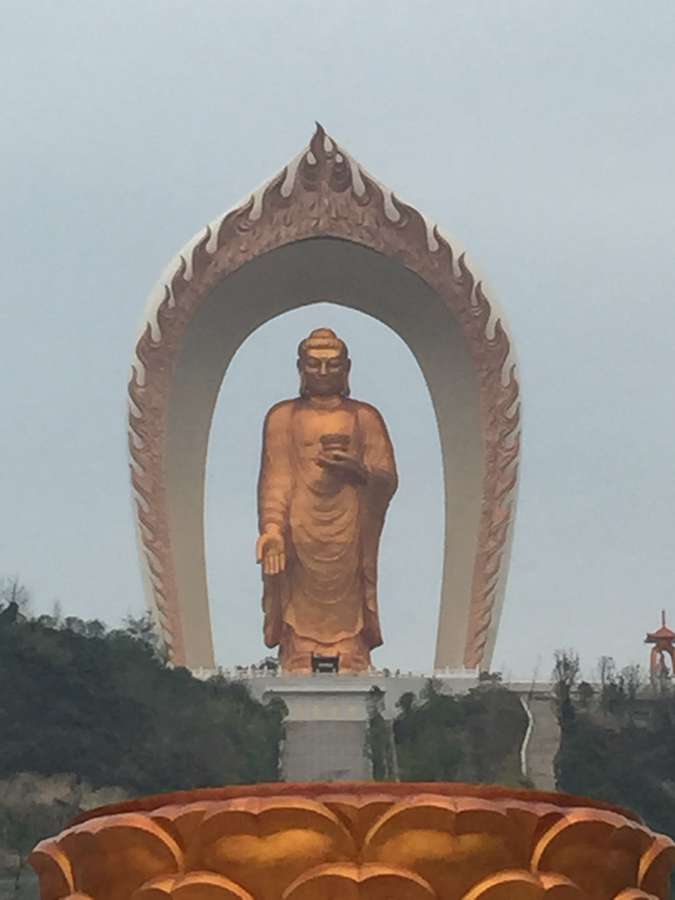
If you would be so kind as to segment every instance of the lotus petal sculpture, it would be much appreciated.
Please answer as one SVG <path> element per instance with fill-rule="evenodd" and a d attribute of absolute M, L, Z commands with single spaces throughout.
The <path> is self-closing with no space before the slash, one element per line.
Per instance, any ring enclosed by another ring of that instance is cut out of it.
<path fill-rule="evenodd" d="M 653 833 L 630 812 L 587 799 L 565 795 L 458 784 L 311 784 L 267 784 L 192 791 L 141 799 L 87 813 L 57 837 L 39 843 L 30 860 L 40 879 L 42 900 L 286 900 L 556 900 L 635 900 L 668 897 L 669 873 L 675 862 L 675 844 L 667 837 Z"/>

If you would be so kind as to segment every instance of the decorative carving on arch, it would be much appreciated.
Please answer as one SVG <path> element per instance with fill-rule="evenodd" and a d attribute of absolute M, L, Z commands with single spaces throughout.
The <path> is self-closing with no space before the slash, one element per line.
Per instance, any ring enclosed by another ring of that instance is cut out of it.
<path fill-rule="evenodd" d="M 175 550 L 172 544 L 164 463 L 167 439 L 169 398 L 177 354 L 192 317 L 215 286 L 251 261 L 288 244 L 319 238 L 333 238 L 358 244 L 383 255 L 415 273 L 443 301 L 461 329 L 477 377 L 480 401 L 482 472 L 480 513 L 463 662 L 468 669 L 485 665 L 490 633 L 494 638 L 499 592 L 503 587 L 509 536 L 514 510 L 519 450 L 519 388 L 510 341 L 502 322 L 461 254 L 457 255 L 436 226 L 429 225 L 422 215 L 368 176 L 318 125 L 308 149 L 245 203 L 211 225 L 179 256 L 174 270 L 150 308 L 146 327 L 137 343 L 129 389 L 129 448 L 139 536 L 148 582 L 169 653 L 175 664 L 196 664 L 186 656 L 185 627 L 177 583 Z"/>

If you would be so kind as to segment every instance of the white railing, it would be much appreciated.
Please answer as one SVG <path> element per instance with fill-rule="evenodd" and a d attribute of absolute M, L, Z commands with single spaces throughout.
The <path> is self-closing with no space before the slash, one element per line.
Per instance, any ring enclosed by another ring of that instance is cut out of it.
<path fill-rule="evenodd" d="M 300 673 L 284 673 L 280 671 L 252 665 L 253 666 L 219 667 L 213 669 L 199 668 L 191 670 L 193 676 L 201 680 L 206 680 L 211 677 L 218 675 L 231 680 L 247 680 L 261 678 L 325 678 L 325 674 L 317 673 L 308 674 Z M 342 673 L 341 677 L 379 678 L 432 679 L 444 680 L 448 679 L 463 680 L 478 680 L 478 669 L 451 669 L 447 668 L 431 672 L 407 671 L 372 668 L 364 673 Z"/>

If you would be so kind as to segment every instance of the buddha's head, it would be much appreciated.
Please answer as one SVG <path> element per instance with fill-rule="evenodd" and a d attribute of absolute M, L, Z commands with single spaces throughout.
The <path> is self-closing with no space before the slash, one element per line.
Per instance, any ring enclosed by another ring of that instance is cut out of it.
<path fill-rule="evenodd" d="M 349 383 L 348 378 L 351 365 L 346 345 L 331 329 L 322 328 L 313 330 L 299 345 L 297 366 L 300 374 L 300 393 L 302 397 L 319 396 L 324 397 L 338 395 L 344 397 L 349 396 Z"/>

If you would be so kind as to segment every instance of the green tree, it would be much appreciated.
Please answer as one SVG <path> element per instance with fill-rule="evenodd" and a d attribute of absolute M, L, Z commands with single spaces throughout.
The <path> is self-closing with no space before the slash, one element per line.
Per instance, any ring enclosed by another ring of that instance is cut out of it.
<path fill-rule="evenodd" d="M 393 736 L 390 724 L 384 719 L 384 693 L 378 686 L 373 686 L 370 691 L 367 703 L 369 718 L 366 739 L 366 754 L 371 763 L 373 779 L 377 781 L 396 779 L 396 768 L 394 760 Z"/>
<path fill-rule="evenodd" d="M 404 781 L 470 781 L 515 784 L 524 783 L 520 772 L 519 751 L 527 725 L 527 717 L 516 695 L 491 680 L 465 695 L 457 696 L 443 693 L 439 684 L 429 680 L 418 700 L 411 694 L 404 694 L 398 702 L 399 712 L 393 724 L 400 779 Z"/>
<path fill-rule="evenodd" d="M 0 610 L 7 608 L 11 604 L 15 604 L 22 613 L 28 613 L 31 597 L 28 589 L 17 576 L 0 578 Z"/>
<path fill-rule="evenodd" d="M 574 709 L 572 701 L 572 696 L 580 670 L 580 663 L 578 654 L 571 650 L 556 650 L 554 669 L 552 674 L 553 686 L 557 704 L 559 722 L 570 721 L 574 716 Z"/>
<path fill-rule="evenodd" d="M 583 709 L 587 709 L 590 705 L 595 695 L 595 690 L 591 684 L 586 681 L 581 681 L 577 688 L 577 696 L 580 704 Z"/>

